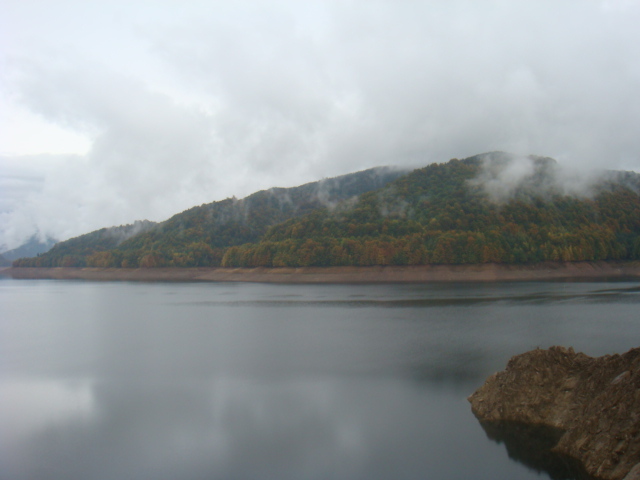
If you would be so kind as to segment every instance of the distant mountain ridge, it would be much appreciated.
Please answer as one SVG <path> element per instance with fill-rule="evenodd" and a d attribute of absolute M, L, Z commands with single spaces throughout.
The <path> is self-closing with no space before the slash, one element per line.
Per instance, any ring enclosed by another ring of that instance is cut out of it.
<path fill-rule="evenodd" d="M 141 234 L 157 226 L 157 223 L 142 219 L 131 224 L 104 228 L 55 244 L 51 249 L 35 258 L 29 259 L 20 259 L 14 262 L 14 265 L 33 264 L 43 266 L 58 266 L 69 267 L 86 265 L 86 259 L 97 252 L 108 251 L 116 248 L 128 239 Z"/>
<path fill-rule="evenodd" d="M 101 229 L 57 244 L 45 255 L 15 262 L 15 266 L 87 266 L 150 267 L 166 264 L 169 258 L 171 266 L 206 266 L 220 264 L 225 249 L 231 246 L 258 241 L 270 226 L 294 217 L 305 215 L 319 208 L 333 208 L 345 201 L 352 201 L 362 193 L 379 188 L 407 173 L 407 170 L 390 167 L 378 167 L 358 172 L 321 180 L 290 188 L 274 188 L 257 192 L 242 199 L 231 198 L 194 207 L 178 214 L 161 223 L 142 221 L 135 224 Z"/>
<path fill-rule="evenodd" d="M 41 240 L 35 235 L 30 238 L 22 245 L 14 249 L 2 252 L 2 257 L 10 262 L 17 259 L 25 257 L 32 257 L 47 252 L 57 241 L 51 238 L 46 238 L 45 240 Z"/>
<path fill-rule="evenodd" d="M 534 263 L 546 261 L 622 260 L 640 258 L 640 175 L 632 172 L 606 172 L 596 181 L 581 187 L 569 184 L 562 178 L 557 162 L 549 157 L 518 156 L 502 152 L 491 152 L 460 160 L 456 159 L 407 172 L 388 169 L 374 169 L 292 188 L 260 191 L 240 200 L 234 198 L 191 208 L 116 244 L 96 241 L 103 235 L 95 232 L 56 245 L 50 252 L 35 259 L 23 259 L 13 263 L 17 266 L 172 267 L 214 266 L 243 267 L 347 266 L 500 263 Z"/>

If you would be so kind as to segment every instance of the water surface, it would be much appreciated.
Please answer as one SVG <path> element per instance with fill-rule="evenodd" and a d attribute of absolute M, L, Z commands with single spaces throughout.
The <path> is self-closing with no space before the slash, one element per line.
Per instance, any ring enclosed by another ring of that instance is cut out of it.
<path fill-rule="evenodd" d="M 296 285 L 91 282 L 1 279 L 0 284 L 0 479 L 99 479 L 314 479 L 337 478 L 370 479 L 537 479 L 550 476 L 509 457 L 504 447 L 490 440 L 471 413 L 466 398 L 493 372 L 504 368 L 510 356 L 533 348 L 562 344 L 593 355 L 621 352 L 638 345 L 640 290 L 638 282 L 580 283 L 563 282 L 415 285 Z"/>

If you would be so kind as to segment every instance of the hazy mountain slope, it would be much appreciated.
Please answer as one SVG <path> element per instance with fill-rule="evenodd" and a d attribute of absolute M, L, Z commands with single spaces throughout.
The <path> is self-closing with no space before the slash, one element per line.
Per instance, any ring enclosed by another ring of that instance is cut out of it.
<path fill-rule="evenodd" d="M 230 248 L 223 259 L 223 266 L 260 266 L 405 265 L 436 263 L 529 263 L 550 260 L 572 261 L 640 258 L 640 176 L 631 172 L 606 172 L 600 180 L 578 188 L 564 180 L 554 160 L 541 157 L 522 157 L 496 152 L 429 166 L 414 171 L 377 191 L 362 195 L 354 205 L 343 206 L 332 211 L 325 210 L 272 227 L 258 244 Z"/>
<path fill-rule="evenodd" d="M 435 164 L 406 173 L 385 169 L 375 169 L 287 189 L 274 189 L 258 192 L 243 199 L 229 199 L 192 208 L 129 238 L 114 240 L 105 229 L 57 245 L 48 253 L 37 258 L 17 261 L 16 266 L 180 267 L 221 265 L 229 267 L 288 266 L 397 265 L 487 263 L 533 263 L 545 261 L 574 261 L 640 259 L 640 175 L 630 172 L 603 172 L 598 179 L 587 182 L 566 177 L 553 159 L 533 156 L 522 157 L 500 152 L 493 152 L 464 159 Z"/>
<path fill-rule="evenodd" d="M 114 227 L 105 228 L 55 244 L 51 249 L 35 258 L 24 258 L 14 261 L 14 265 L 25 266 L 41 266 L 45 267 L 66 266 L 78 266 L 81 260 L 97 252 L 109 250 L 115 248 L 126 239 L 155 227 L 157 223 L 146 220 L 137 221 L 133 224 Z"/>
<path fill-rule="evenodd" d="M 149 267 L 161 265 L 184 266 L 219 265 L 226 247 L 258 241 L 270 226 L 294 217 L 301 216 L 323 207 L 332 208 L 340 202 L 351 200 L 365 192 L 379 188 L 405 174 L 405 170 L 386 167 L 380 167 L 319 181 L 292 188 L 275 188 L 258 192 L 240 200 L 232 198 L 195 207 L 178 214 L 159 224 L 149 225 L 135 235 L 128 235 L 126 239 L 113 235 L 114 229 L 103 229 L 58 244 L 49 254 L 33 259 L 24 259 L 15 264 L 22 266 L 100 266 Z"/>
<path fill-rule="evenodd" d="M 46 252 L 57 242 L 49 237 L 45 241 L 41 241 L 37 236 L 33 236 L 22 245 L 14 249 L 2 253 L 2 256 L 6 259 L 10 261 L 25 257 L 32 257 Z"/>

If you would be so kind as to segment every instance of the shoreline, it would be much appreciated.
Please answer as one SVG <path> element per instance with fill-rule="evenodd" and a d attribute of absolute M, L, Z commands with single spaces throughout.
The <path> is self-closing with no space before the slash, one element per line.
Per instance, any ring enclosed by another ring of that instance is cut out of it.
<path fill-rule="evenodd" d="M 640 261 L 599 261 L 595 262 L 549 262 L 527 265 L 501 264 L 396 266 L 345 267 L 245 268 L 200 267 L 196 268 L 76 268 L 62 267 L 40 268 L 17 268 L 11 267 L 0 269 L 0 275 L 18 279 L 57 279 L 100 281 L 235 282 L 264 283 L 351 284 L 473 282 L 574 280 L 640 279 Z"/>

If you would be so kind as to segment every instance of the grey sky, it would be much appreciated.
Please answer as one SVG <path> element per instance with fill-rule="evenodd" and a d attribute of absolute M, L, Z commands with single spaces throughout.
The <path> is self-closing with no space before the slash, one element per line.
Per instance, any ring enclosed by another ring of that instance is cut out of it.
<path fill-rule="evenodd" d="M 0 244 L 11 248 L 36 231 L 63 239 L 105 226 L 142 219 L 161 220 L 188 207 L 273 186 L 289 186 L 379 165 L 421 165 L 493 150 L 553 156 L 569 169 L 614 168 L 640 171 L 640 31 L 640 1 L 528 1 L 210 1 L 44 1 L 0 0 Z"/>

